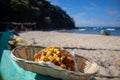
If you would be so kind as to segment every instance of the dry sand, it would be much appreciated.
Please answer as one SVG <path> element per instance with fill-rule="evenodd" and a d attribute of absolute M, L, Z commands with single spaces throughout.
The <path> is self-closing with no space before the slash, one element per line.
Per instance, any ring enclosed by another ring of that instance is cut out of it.
<path fill-rule="evenodd" d="M 20 33 L 20 36 L 26 40 L 27 40 L 31 43 L 32 42 L 32 38 L 35 38 L 35 41 L 40 44 L 46 46 L 57 46 L 69 48 L 68 50 L 71 51 L 73 51 L 78 54 L 94 61 L 100 66 L 100 71 L 99 73 L 104 75 L 113 76 L 120 76 L 120 65 L 115 64 L 116 59 L 117 60 L 120 60 L 120 37 L 114 36 L 109 36 L 97 35 L 81 34 L 62 33 L 58 32 L 51 32 L 35 31 L 32 31 L 28 32 Z M 97 80 L 120 80 L 120 78 L 102 78 L 96 77 Z"/>

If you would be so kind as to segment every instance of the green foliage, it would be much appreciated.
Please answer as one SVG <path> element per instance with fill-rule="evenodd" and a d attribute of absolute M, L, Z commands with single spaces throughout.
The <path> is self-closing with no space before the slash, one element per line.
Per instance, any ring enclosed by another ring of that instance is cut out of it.
<path fill-rule="evenodd" d="M 23 9 L 28 9 L 28 0 L 11 0 L 10 5 L 11 3 L 11 8 L 16 10 Z"/>

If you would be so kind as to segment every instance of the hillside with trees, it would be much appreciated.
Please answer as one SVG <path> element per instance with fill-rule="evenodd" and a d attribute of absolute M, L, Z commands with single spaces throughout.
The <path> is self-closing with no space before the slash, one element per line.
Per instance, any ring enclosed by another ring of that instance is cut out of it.
<path fill-rule="evenodd" d="M 59 6 L 53 5 L 49 2 L 45 0 L 0 0 L 0 22 L 16 22 L 20 23 L 29 22 L 33 23 L 34 21 L 37 25 L 37 30 L 44 29 L 68 29 L 75 28 L 74 21 L 66 12 L 62 10 Z"/>

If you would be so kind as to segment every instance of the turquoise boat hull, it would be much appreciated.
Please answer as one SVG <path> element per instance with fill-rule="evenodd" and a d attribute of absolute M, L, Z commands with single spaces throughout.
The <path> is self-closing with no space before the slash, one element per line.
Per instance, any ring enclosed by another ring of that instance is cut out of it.
<path fill-rule="evenodd" d="M 11 33 L 7 32 L 0 32 L 0 80 L 60 80 L 62 79 L 58 79 L 45 75 L 43 75 L 29 71 L 25 70 L 22 68 L 12 59 L 11 54 L 12 53 L 9 49 L 8 51 L 8 42 L 10 35 L 12 35 Z M 91 78 L 90 80 L 96 80 L 95 78 Z"/>
<path fill-rule="evenodd" d="M 0 32 L 0 74 L 2 78 L 0 80 L 2 79 L 5 80 L 59 80 L 61 79 L 57 79 L 49 76 L 43 75 L 28 71 L 25 70 L 19 66 L 18 65 L 11 57 L 11 55 L 10 57 L 11 52 L 12 51 L 8 50 L 8 41 L 11 34 L 12 33 L 6 32 Z"/>

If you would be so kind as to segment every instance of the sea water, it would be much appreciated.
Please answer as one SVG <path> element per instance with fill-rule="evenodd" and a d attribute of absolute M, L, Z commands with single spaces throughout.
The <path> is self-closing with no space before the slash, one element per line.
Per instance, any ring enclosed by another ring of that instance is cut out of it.
<path fill-rule="evenodd" d="M 80 27 L 76 29 L 66 30 L 56 30 L 60 32 L 74 33 L 78 33 L 79 35 L 79 33 L 82 34 L 96 34 L 100 35 L 101 34 L 101 30 L 106 30 L 110 32 L 110 36 L 120 36 L 120 27 Z"/>

